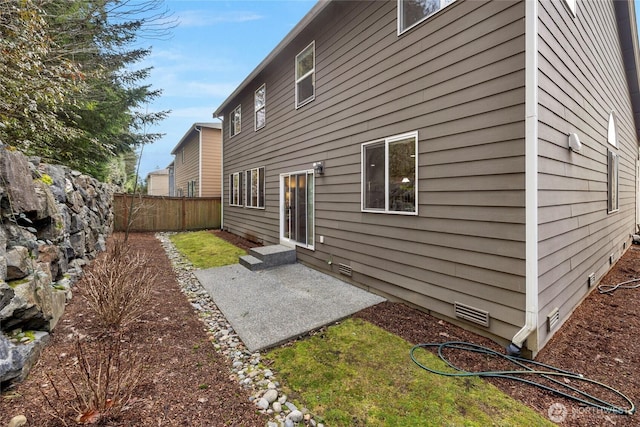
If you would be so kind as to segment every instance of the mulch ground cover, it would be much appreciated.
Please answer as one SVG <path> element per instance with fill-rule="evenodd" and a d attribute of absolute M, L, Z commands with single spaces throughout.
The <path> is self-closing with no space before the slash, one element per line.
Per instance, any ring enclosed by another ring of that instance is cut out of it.
<path fill-rule="evenodd" d="M 134 344 L 148 357 L 148 367 L 135 399 L 124 412 L 102 424 L 112 426 L 266 426 L 267 418 L 257 412 L 246 391 L 229 378 L 230 370 L 229 362 L 214 351 L 203 324 L 180 290 L 169 261 L 154 234 L 136 233 L 128 238 L 131 245 L 152 255 L 153 269 L 159 273 L 150 308 L 136 327 Z M 640 304 L 640 290 L 621 289 L 609 294 L 599 294 L 596 290 L 586 299 L 538 356 L 538 361 L 579 373 L 618 389 L 636 402 L 640 399 L 640 378 L 639 319 L 636 312 Z M 52 334 L 52 339 L 26 381 L 3 393 L 0 402 L 0 426 L 5 426 L 14 415 L 26 414 L 30 426 L 63 426 L 62 422 L 55 418 L 40 389 L 51 395 L 50 377 L 66 396 L 72 394 L 63 370 L 75 370 L 73 357 L 75 337 L 94 334 L 94 321 L 82 297 L 76 296 L 68 306 L 62 319 Z M 503 352 L 502 348 L 492 341 L 400 303 L 386 302 L 355 314 L 415 344 L 460 340 L 482 345 Z M 501 379 L 490 379 L 497 387 L 548 417 L 550 406 L 560 404 L 565 411 L 560 426 L 627 426 L 640 425 L 639 417 L 610 414 L 561 398 L 541 389 Z M 640 276 L 640 247 L 632 246 L 601 283 L 614 284 Z M 471 354 L 451 355 L 456 364 L 472 370 L 485 368 L 487 360 Z M 219 236 L 246 248 L 255 247 L 254 243 L 223 232 L 214 232 Z M 72 419 L 73 411 L 69 408 L 68 416 Z"/>

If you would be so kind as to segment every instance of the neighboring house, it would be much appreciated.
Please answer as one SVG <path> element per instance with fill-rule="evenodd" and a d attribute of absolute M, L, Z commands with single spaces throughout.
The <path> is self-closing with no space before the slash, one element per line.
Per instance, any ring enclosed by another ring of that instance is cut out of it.
<path fill-rule="evenodd" d="M 221 145 L 221 123 L 194 123 L 171 152 L 175 156 L 173 163 L 174 187 L 174 196 L 181 197 L 221 197 L 222 190 L 221 179 L 221 160 L 222 156 Z"/>
<path fill-rule="evenodd" d="M 175 195 L 175 179 L 174 162 L 172 161 L 167 167 L 169 174 L 169 180 L 168 178 L 169 184 L 169 196 L 174 197 Z"/>
<path fill-rule="evenodd" d="M 146 181 L 147 185 L 147 194 L 154 196 L 169 196 L 169 170 L 165 168 L 153 171 L 148 173 Z"/>
<path fill-rule="evenodd" d="M 640 115 L 637 31 L 633 1 L 403 1 L 320 1 L 213 114 L 224 119 L 224 229 L 271 244 L 296 246 L 298 260 L 385 295 L 398 298 L 488 336 L 537 353 L 630 244 L 638 222 L 637 162 Z"/>

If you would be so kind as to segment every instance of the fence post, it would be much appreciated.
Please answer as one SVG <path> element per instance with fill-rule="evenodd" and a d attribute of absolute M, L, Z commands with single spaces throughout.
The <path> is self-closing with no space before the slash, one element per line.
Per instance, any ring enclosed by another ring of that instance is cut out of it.
<path fill-rule="evenodd" d="M 186 199 L 183 195 L 182 200 L 182 207 L 181 211 L 182 215 L 182 231 L 186 231 Z"/>

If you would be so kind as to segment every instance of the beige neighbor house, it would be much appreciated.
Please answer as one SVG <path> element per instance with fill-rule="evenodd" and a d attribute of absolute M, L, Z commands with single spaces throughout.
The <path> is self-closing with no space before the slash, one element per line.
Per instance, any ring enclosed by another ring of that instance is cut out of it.
<path fill-rule="evenodd" d="M 161 169 L 150 172 L 147 175 L 146 181 L 147 185 L 147 194 L 153 196 L 169 196 L 169 171 L 166 167 L 165 169 Z"/>
<path fill-rule="evenodd" d="M 633 1 L 478 1 L 401 0 L 395 1 L 321 1 L 213 113 L 224 118 L 224 228 L 243 236 L 253 236 L 266 244 L 295 245 L 299 261 L 390 297 L 398 298 L 505 343 L 513 353 L 525 348 L 536 354 L 629 246 L 638 221 L 638 141 L 640 118 L 637 33 Z"/>
<path fill-rule="evenodd" d="M 173 196 L 180 197 L 221 197 L 222 190 L 221 181 L 221 161 L 222 157 L 221 144 L 221 123 L 194 123 L 171 152 L 175 156 L 172 164 L 173 174 Z"/>

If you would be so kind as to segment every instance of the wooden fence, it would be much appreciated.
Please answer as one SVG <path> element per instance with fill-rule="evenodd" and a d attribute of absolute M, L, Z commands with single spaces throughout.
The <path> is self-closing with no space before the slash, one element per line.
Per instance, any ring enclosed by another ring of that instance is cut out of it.
<path fill-rule="evenodd" d="M 153 196 L 122 194 L 114 194 L 114 227 L 116 231 L 125 231 L 128 222 L 131 206 L 133 200 L 132 223 L 129 231 L 175 231 L 209 229 L 219 229 L 221 225 L 221 199 L 212 197 L 194 198 Z"/>

